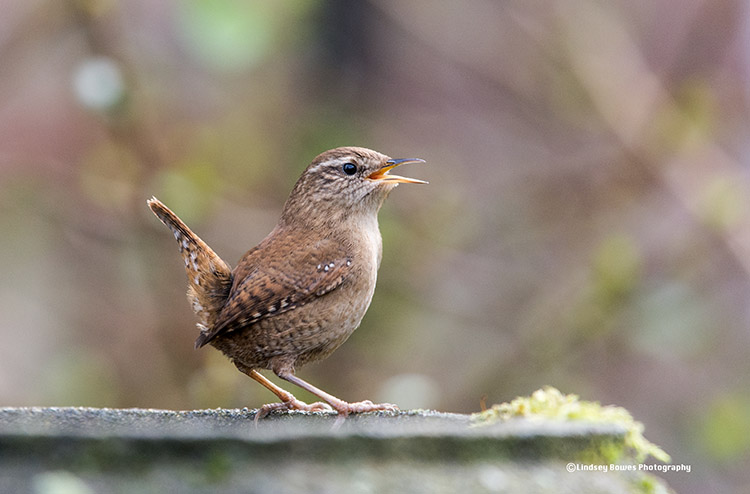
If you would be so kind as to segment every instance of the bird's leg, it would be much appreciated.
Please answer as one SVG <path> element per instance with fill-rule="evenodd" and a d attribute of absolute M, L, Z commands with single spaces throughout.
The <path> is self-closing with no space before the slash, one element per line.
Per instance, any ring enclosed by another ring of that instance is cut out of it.
<path fill-rule="evenodd" d="M 352 413 L 361 413 L 375 411 L 398 411 L 397 405 L 387 403 L 379 404 L 375 404 L 368 400 L 352 403 L 346 402 L 310 384 L 298 377 L 294 375 L 293 371 L 284 369 L 276 372 L 279 377 L 300 387 L 320 398 L 329 404 L 333 409 L 337 411 L 340 417 L 344 417 Z"/>
<path fill-rule="evenodd" d="M 323 411 L 332 409 L 326 403 L 318 402 L 308 404 L 297 399 L 289 392 L 278 386 L 254 369 L 246 367 L 235 362 L 236 367 L 242 372 L 258 382 L 278 397 L 282 402 L 263 405 L 256 414 L 255 421 L 257 421 L 275 410 L 287 410 L 316 411 Z"/>

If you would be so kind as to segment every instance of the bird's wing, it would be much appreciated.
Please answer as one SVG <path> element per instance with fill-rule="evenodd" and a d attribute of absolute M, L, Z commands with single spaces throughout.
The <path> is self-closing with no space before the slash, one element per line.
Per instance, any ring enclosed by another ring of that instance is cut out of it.
<path fill-rule="evenodd" d="M 257 249 L 249 252 L 239 265 L 235 275 L 235 283 L 225 305 L 219 314 L 214 326 L 200 335 L 196 341 L 196 348 L 202 347 L 219 335 L 238 330 L 248 326 L 261 319 L 292 310 L 332 291 L 342 284 L 352 269 L 353 261 L 340 242 L 329 239 L 321 239 L 303 250 L 293 246 L 289 249 Z"/>

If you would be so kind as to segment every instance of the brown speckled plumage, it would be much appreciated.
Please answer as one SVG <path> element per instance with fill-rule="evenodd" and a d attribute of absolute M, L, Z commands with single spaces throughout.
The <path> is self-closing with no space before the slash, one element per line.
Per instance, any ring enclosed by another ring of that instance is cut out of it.
<path fill-rule="evenodd" d="M 377 222 L 377 212 L 390 191 L 399 183 L 424 183 L 418 180 L 387 174 L 390 169 L 402 163 L 422 160 L 395 160 L 369 149 L 348 147 L 330 150 L 316 157 L 297 182 L 285 205 L 277 226 L 260 244 L 246 253 L 232 270 L 166 206 L 153 197 L 147 203 L 160 220 L 171 229 L 180 247 L 188 278 L 188 297 L 199 320 L 200 333 L 195 346 L 213 345 L 231 359 L 239 369 L 275 393 L 282 402 L 263 406 L 258 418 L 275 409 L 319 410 L 328 406 L 322 403 L 307 405 L 263 377 L 256 369 L 269 369 L 282 378 L 300 386 L 321 398 L 342 415 L 354 412 L 395 409 L 394 405 L 365 402 L 346 403 L 294 376 L 295 368 L 309 362 L 325 358 L 344 342 L 359 325 L 372 299 L 382 252 L 382 244 Z"/>

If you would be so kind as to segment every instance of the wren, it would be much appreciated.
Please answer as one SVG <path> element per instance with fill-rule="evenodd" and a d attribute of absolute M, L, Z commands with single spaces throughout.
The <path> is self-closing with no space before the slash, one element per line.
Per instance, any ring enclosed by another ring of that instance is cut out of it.
<path fill-rule="evenodd" d="M 155 197 L 147 201 L 152 211 L 173 233 L 179 245 L 188 278 L 188 299 L 198 319 L 199 335 L 195 343 L 196 349 L 210 344 L 227 356 L 238 369 L 274 393 L 282 401 L 262 406 L 256 415 L 256 420 L 275 410 L 294 410 L 313 411 L 333 409 L 342 417 L 352 413 L 398 409 L 395 405 L 363 401 L 350 403 L 337 398 L 297 377 L 294 370 L 307 363 L 326 358 L 344 342 L 359 325 L 372 300 L 382 253 L 382 241 L 376 216 L 388 194 L 400 183 L 428 183 L 421 180 L 389 174 L 390 170 L 404 163 L 424 162 L 420 159 L 394 159 L 369 149 L 357 147 L 343 147 L 327 151 L 316 157 L 299 178 L 285 204 L 280 219 L 269 235 L 242 257 L 234 270 L 183 223 L 175 214 Z M 320 398 L 322 402 L 304 403 L 263 376 L 258 369 L 266 369 Z"/>

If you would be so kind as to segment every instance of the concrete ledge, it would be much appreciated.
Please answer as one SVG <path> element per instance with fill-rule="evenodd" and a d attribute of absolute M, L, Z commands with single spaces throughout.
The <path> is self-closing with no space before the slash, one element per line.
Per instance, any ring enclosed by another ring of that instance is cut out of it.
<path fill-rule="evenodd" d="M 259 492 L 432 492 L 653 492 L 653 488 L 666 489 L 656 478 L 635 472 L 566 472 L 566 463 L 590 463 L 623 449 L 625 429 L 619 424 L 528 420 L 516 419 L 476 427 L 469 415 L 416 411 L 354 415 L 341 422 L 331 413 L 276 413 L 254 424 L 255 409 L 176 411 L 137 409 L 47 408 L 0 408 L 0 492 L 35 492 L 53 494 L 60 485 L 74 488 L 71 492 Z"/>

